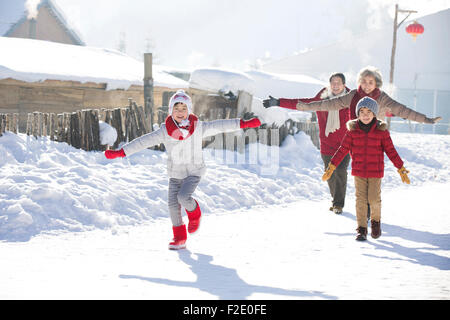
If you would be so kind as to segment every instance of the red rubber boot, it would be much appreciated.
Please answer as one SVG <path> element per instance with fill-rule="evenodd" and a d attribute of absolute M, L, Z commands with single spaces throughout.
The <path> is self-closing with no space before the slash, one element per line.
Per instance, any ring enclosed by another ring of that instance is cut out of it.
<path fill-rule="evenodd" d="M 187 215 L 189 219 L 188 228 L 188 232 L 191 234 L 195 233 L 198 229 L 200 225 L 201 215 L 201 210 L 197 201 L 195 200 L 197 206 L 196 207 L 193 211 L 188 211 L 186 210 Z"/>
<path fill-rule="evenodd" d="M 174 226 L 172 227 L 174 236 L 173 241 L 169 243 L 169 249 L 172 250 L 177 250 L 186 248 L 186 240 L 187 238 L 186 227 L 184 224 L 180 226 Z"/>

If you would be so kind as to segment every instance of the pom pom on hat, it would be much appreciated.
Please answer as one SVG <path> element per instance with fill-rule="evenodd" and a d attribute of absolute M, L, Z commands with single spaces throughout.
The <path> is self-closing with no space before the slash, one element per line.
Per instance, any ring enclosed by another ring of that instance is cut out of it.
<path fill-rule="evenodd" d="M 189 95 L 186 94 L 184 90 L 179 90 L 170 98 L 169 103 L 168 109 L 170 115 L 172 114 L 174 105 L 179 102 L 182 103 L 186 104 L 188 109 L 188 113 L 191 114 L 192 112 L 192 101 Z"/>
<path fill-rule="evenodd" d="M 359 100 L 356 106 L 356 115 L 359 116 L 359 112 L 361 108 L 367 108 L 374 113 L 375 117 L 378 114 L 379 108 L 377 101 L 369 97 L 363 97 L 363 98 Z"/>

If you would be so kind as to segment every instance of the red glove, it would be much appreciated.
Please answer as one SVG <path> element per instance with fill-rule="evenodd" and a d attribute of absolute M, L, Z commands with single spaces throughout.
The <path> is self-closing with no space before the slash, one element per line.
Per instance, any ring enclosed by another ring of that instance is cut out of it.
<path fill-rule="evenodd" d="M 114 159 L 120 157 L 125 157 L 126 155 L 123 149 L 121 149 L 116 151 L 112 150 L 106 150 L 105 153 L 105 157 L 109 159 Z"/>
<path fill-rule="evenodd" d="M 259 119 L 257 118 L 252 118 L 254 119 L 246 120 L 240 119 L 240 128 L 255 128 L 261 126 L 261 123 Z"/>

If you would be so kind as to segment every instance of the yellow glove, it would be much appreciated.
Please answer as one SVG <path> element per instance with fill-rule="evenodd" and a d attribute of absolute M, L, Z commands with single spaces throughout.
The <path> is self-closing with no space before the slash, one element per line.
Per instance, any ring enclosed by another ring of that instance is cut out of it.
<path fill-rule="evenodd" d="M 403 184 L 404 183 L 410 184 L 410 180 L 407 174 L 411 171 L 406 170 L 403 166 L 402 168 L 398 169 L 398 173 L 400 174 Z"/>
<path fill-rule="evenodd" d="M 322 177 L 323 182 L 324 181 L 327 181 L 331 177 L 333 173 L 336 168 L 337 167 L 330 162 L 327 169 L 326 170 Z"/>

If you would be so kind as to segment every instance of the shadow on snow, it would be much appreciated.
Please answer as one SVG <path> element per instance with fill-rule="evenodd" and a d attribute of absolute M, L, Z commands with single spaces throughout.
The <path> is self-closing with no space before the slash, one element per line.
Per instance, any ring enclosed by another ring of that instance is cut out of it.
<path fill-rule="evenodd" d="M 254 293 L 261 293 L 296 297 L 330 299 L 337 299 L 337 297 L 324 294 L 317 291 L 301 291 L 289 289 L 276 288 L 267 286 L 253 285 L 247 283 L 240 277 L 235 269 L 222 266 L 211 263 L 213 256 L 196 253 L 197 259 L 193 258 L 192 253 L 188 250 L 180 250 L 178 253 L 181 260 L 190 267 L 192 271 L 197 277 L 196 282 L 188 281 L 181 281 L 132 275 L 120 275 L 119 277 L 123 279 L 136 279 L 170 286 L 195 288 L 211 294 L 215 296 L 219 299 L 234 300 L 241 300 L 246 299 Z"/>
<path fill-rule="evenodd" d="M 369 231 L 367 243 L 374 246 L 378 249 L 393 252 L 409 259 L 404 261 L 407 261 L 426 266 L 430 266 L 440 270 L 450 270 L 450 259 L 446 257 L 430 252 L 431 251 L 446 251 L 450 250 L 450 234 L 437 234 L 426 231 L 421 231 L 381 222 L 382 236 L 378 239 L 371 242 L 370 233 L 370 221 L 369 223 Z M 391 241 L 385 241 L 386 237 L 400 237 L 406 240 L 418 243 L 431 245 L 432 247 L 425 246 L 412 248 L 403 246 Z M 356 231 L 353 233 L 335 233 L 327 232 L 325 234 L 341 236 L 356 236 Z M 345 211 L 342 216 L 350 219 L 355 220 L 355 216 Z M 371 257 L 394 260 L 398 260 L 398 258 L 393 258 L 364 254 Z"/>

